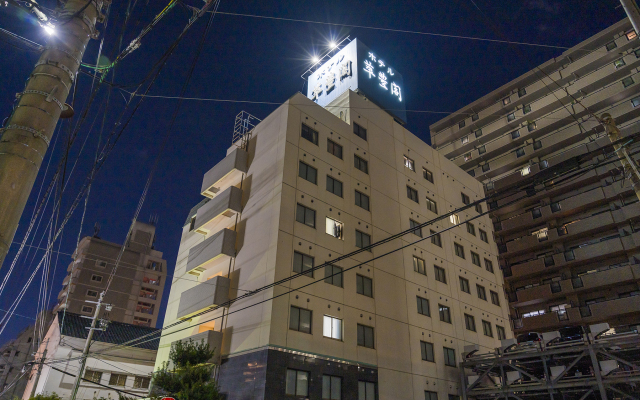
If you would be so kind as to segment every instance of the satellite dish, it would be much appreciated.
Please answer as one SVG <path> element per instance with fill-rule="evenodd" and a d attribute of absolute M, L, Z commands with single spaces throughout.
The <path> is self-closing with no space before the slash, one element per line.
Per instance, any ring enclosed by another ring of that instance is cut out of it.
<path fill-rule="evenodd" d="M 74 109 L 69 104 L 65 103 L 61 113 L 60 116 L 61 119 L 67 119 L 73 117 L 75 113 Z"/>

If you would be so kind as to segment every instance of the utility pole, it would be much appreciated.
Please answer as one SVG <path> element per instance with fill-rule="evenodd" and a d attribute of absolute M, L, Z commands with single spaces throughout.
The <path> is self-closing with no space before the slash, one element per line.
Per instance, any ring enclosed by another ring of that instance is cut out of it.
<path fill-rule="evenodd" d="M 614 148 L 623 166 L 625 175 L 629 178 L 632 183 L 633 188 L 640 201 L 640 172 L 634 160 L 629 155 L 627 151 L 627 144 L 615 144 Z M 622 139 L 620 132 L 616 125 L 615 121 L 611 115 L 606 113 L 601 116 L 602 123 L 605 125 L 605 130 L 611 142 L 615 142 Z"/>
<path fill-rule="evenodd" d="M 96 328 L 96 324 L 98 320 L 99 313 L 103 304 L 101 303 L 104 299 L 105 292 L 103 291 L 100 296 L 97 302 L 89 301 L 85 302 L 90 303 L 96 304 L 96 309 L 92 319 L 91 328 L 84 328 L 89 330 L 81 359 L 79 370 L 77 374 L 75 383 L 72 392 L 71 396 L 71 400 L 76 400 L 77 393 L 79 389 L 80 382 L 81 382 L 89 351 L 90 346 L 94 331 L 97 330 L 104 330 L 100 328 Z M 106 305 L 107 310 L 110 310 L 110 305 Z M 89 316 L 84 318 L 90 318 Z"/>
<path fill-rule="evenodd" d="M 30 398 L 33 398 L 35 395 L 35 393 L 38 381 L 41 374 L 42 368 L 43 365 L 46 359 L 46 355 L 48 350 L 47 348 L 48 340 L 46 345 L 45 343 L 45 348 L 42 356 L 39 363 L 37 372 L 32 388 Z"/>
<path fill-rule="evenodd" d="M 635 0 L 620 0 L 621 3 L 627 15 L 631 22 L 634 29 L 639 36 L 640 34 L 640 10 L 636 4 Z"/>
<path fill-rule="evenodd" d="M 62 112 L 66 111 L 68 117 L 71 111 L 65 102 L 76 77 L 85 50 L 90 38 L 97 38 L 95 25 L 104 18 L 100 11 L 104 3 L 111 0 L 67 0 L 57 17 L 59 26 L 54 27 L 48 42 L 26 84 L 25 91 L 15 94 L 19 100 L 4 126 L 0 130 L 0 264 L 2 265 L 17 229 L 18 224 Z"/>

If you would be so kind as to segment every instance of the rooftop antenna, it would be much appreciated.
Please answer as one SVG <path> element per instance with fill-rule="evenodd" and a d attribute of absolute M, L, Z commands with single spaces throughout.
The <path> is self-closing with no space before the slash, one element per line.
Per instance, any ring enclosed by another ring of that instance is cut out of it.
<path fill-rule="evenodd" d="M 95 222 L 94 227 L 94 232 L 93 237 L 95 238 L 99 238 L 99 235 L 98 237 L 101 228 L 100 224 L 97 222 Z"/>

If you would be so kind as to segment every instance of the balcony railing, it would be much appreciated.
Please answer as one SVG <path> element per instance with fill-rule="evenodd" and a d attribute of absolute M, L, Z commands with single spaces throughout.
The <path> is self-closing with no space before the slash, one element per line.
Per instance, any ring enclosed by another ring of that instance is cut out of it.
<path fill-rule="evenodd" d="M 181 294 L 177 317 L 184 318 L 212 307 L 224 304 L 229 301 L 230 279 L 222 276 L 217 276 L 190 289 L 185 291 Z"/>
<path fill-rule="evenodd" d="M 204 235 L 208 234 L 213 230 L 220 230 L 219 221 L 223 220 L 232 221 L 231 217 L 241 211 L 242 190 L 234 186 L 232 186 L 223 191 L 212 200 L 201 206 L 197 211 L 196 217 L 193 230 Z M 224 227 L 228 226 L 229 222 L 227 222 Z"/>
<path fill-rule="evenodd" d="M 213 267 L 219 261 L 223 262 L 235 256 L 235 252 L 236 232 L 229 229 L 224 229 L 189 250 L 186 272 L 193 275 L 199 275 L 206 270 Z"/>

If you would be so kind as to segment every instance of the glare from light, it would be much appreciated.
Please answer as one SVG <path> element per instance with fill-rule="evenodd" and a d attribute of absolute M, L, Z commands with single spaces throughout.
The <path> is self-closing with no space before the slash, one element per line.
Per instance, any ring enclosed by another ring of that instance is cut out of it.
<path fill-rule="evenodd" d="M 329 42 L 331 43 L 329 44 L 332 49 L 336 48 L 337 47 L 337 43 L 332 41 L 333 42 Z"/>
<path fill-rule="evenodd" d="M 312 58 L 312 62 L 315 63 L 316 63 L 320 60 L 319 59 L 317 56 L 313 56 Z"/>
<path fill-rule="evenodd" d="M 48 35 L 54 35 L 55 33 L 55 28 L 53 26 L 49 25 L 44 25 L 43 28 Z"/>

